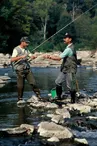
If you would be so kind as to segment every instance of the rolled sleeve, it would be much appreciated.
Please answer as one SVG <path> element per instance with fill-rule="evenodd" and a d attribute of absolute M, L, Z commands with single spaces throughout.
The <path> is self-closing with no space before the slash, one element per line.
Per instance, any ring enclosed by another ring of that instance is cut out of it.
<path fill-rule="evenodd" d="M 60 58 L 63 58 L 67 56 L 72 56 L 73 53 L 71 49 L 70 48 L 66 48 L 63 53 L 60 54 Z"/>
<path fill-rule="evenodd" d="M 17 57 L 18 53 L 16 49 L 14 49 L 12 55 L 12 57 Z"/>

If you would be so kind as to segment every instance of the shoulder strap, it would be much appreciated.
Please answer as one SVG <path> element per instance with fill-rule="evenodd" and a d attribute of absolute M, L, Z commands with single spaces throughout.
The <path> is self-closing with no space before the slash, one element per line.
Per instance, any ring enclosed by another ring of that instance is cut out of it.
<path fill-rule="evenodd" d="M 17 50 L 18 54 L 18 55 L 22 54 L 22 52 L 20 48 L 19 47 L 19 46 L 15 48 Z"/>

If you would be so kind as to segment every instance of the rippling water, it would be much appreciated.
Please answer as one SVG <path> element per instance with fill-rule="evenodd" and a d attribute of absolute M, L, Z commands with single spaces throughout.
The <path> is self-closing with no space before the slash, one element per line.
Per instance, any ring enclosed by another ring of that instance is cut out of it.
<path fill-rule="evenodd" d="M 12 78 L 12 82 L 7 84 L 4 87 L 1 83 L 0 86 L 0 128 L 16 127 L 23 123 L 27 123 L 29 124 L 36 125 L 40 122 L 45 119 L 45 114 L 50 111 L 38 111 L 37 114 L 33 111 L 32 115 L 27 107 L 22 108 L 18 108 L 16 103 L 17 101 L 17 94 L 16 81 L 16 77 Z M 59 73 L 59 68 L 33 68 L 32 70 L 34 74 L 36 81 L 41 91 L 42 96 L 45 97 L 47 96 L 51 89 L 55 87 L 55 82 L 54 82 L 56 78 Z M 77 78 L 80 90 L 81 91 L 87 94 L 92 95 L 96 92 L 97 92 L 97 71 L 93 71 L 92 69 L 87 69 L 84 67 L 80 67 L 79 69 L 78 67 Z M 34 136 L 34 140 L 32 140 L 25 138 L 20 138 L 20 137 L 17 139 L 13 137 L 14 138 L 0 138 L 0 146 L 22 146 L 26 145 L 27 146 L 42 146 L 42 145 L 38 138 Z M 24 98 L 26 101 L 29 97 L 30 98 L 33 93 L 31 90 L 31 88 L 26 81 L 25 87 Z M 10 74 L 11 70 L 10 68 L 5 68 L 7 69 L 0 69 L 0 76 L 1 76 L 7 73 Z M 88 140 L 91 146 L 97 146 L 96 141 L 95 143 L 95 138 L 92 137 Z M 67 90 L 65 87 L 64 85 L 64 89 Z M 92 142 L 93 140 L 93 144 L 91 144 Z M 62 145 L 65 146 L 65 145 L 66 144 Z M 69 145 L 72 146 L 74 145 Z"/>
<path fill-rule="evenodd" d="M 34 74 L 36 81 L 42 92 L 50 92 L 51 89 L 55 87 L 55 80 L 58 74 L 59 74 L 59 70 L 61 69 L 57 68 L 32 68 L 32 70 Z M 79 67 L 78 70 L 77 74 L 77 78 L 80 90 L 81 90 L 89 94 L 92 94 L 97 91 L 97 70 L 93 71 L 93 69 L 87 69 L 84 67 Z M 17 92 L 16 89 L 16 78 L 12 78 L 12 82 L 4 86 L 4 87 L 0 89 L 0 92 L 10 94 L 11 92 L 11 94 L 15 92 Z M 10 68 L 6 68 L 8 69 L 0 69 L 0 75 L 3 75 L 7 73 L 10 75 Z M 31 88 L 26 82 L 25 87 L 25 91 L 31 91 Z"/>

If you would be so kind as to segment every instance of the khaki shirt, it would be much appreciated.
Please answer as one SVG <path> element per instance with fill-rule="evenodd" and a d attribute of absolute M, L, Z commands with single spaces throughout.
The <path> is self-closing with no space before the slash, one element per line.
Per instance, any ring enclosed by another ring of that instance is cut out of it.
<path fill-rule="evenodd" d="M 30 52 L 30 51 L 20 47 L 21 46 L 18 46 L 21 50 L 24 54 L 25 52 L 25 56 L 27 54 L 30 58 L 32 55 Z M 17 47 L 15 47 L 12 54 L 12 57 L 17 57 L 18 56 L 18 52 L 16 48 Z"/>

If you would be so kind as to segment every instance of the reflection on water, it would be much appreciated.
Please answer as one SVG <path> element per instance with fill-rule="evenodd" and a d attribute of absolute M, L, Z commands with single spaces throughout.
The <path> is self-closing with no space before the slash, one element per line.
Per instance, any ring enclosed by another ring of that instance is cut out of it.
<path fill-rule="evenodd" d="M 32 68 L 32 70 L 33 72 L 37 83 L 42 92 L 50 92 L 51 89 L 55 87 L 55 80 L 59 73 L 60 68 Z M 85 90 L 86 92 L 87 93 L 91 93 L 89 92 L 93 93 L 97 91 L 97 71 L 94 71 L 91 69 L 86 70 L 85 67 L 81 67 L 83 68 L 78 68 L 77 77 L 78 82 L 80 90 Z M 10 95 L 10 92 L 17 92 L 16 83 L 16 77 L 14 81 L 13 79 L 11 80 L 15 82 L 12 82 L 6 85 L 1 88 L 0 89 L 0 93 L 9 93 Z M 31 87 L 30 86 L 26 81 L 25 86 L 25 91 L 31 91 Z M 4 71 L 7 72 L 9 72 L 8 68 L 7 70 L 2 69 L 0 73 L 0 75 L 4 75 Z"/>
<path fill-rule="evenodd" d="M 40 111 L 36 113 L 33 108 L 33 113 L 30 113 L 29 109 L 27 107 L 19 108 L 18 108 L 16 103 L 17 101 L 17 94 L 16 81 L 16 77 L 14 81 L 12 78 L 12 82 L 5 85 L 0 88 L 0 128 L 4 128 L 13 127 L 19 126 L 20 124 L 25 123 L 29 124 L 36 125 L 41 121 L 43 121 L 44 118 L 47 113 L 47 111 Z M 41 90 L 42 96 L 45 96 L 45 98 L 50 91 L 50 90 L 55 87 L 55 80 L 57 76 L 59 73 L 59 68 L 34 68 L 32 69 L 37 83 L 39 87 Z M 78 82 L 80 90 L 88 94 L 94 94 L 96 91 L 97 93 L 97 71 L 93 71 L 92 69 L 88 70 L 87 70 L 84 68 L 78 68 L 77 77 Z M 24 139 L 20 138 L 17 142 L 16 139 L 13 138 L 11 141 L 7 139 L 0 139 L 0 145 L 3 146 L 12 146 L 19 145 L 19 143 L 23 143 L 20 145 L 25 145 L 25 143 Z M 30 98 L 33 93 L 31 90 L 30 84 L 29 86 L 27 82 L 26 82 L 25 86 L 24 99 L 26 99 Z M 0 69 L 0 75 L 4 75 L 7 71 L 7 73 L 11 70 L 9 69 Z M 31 145 L 36 145 L 42 146 L 38 140 L 37 137 Z M 8 144 L 4 145 L 5 141 Z M 29 146 L 30 144 L 27 144 L 27 146 Z M 95 144 L 91 146 L 96 146 Z M 29 141 L 28 139 L 28 143 L 30 143 Z M 45 115 L 44 116 L 44 117 L 41 116 Z M 26 141 L 27 143 L 27 140 Z M 37 141 L 39 142 L 36 142 Z M 90 142 L 91 144 L 91 141 Z"/>
<path fill-rule="evenodd" d="M 16 101 L 17 103 L 17 95 L 16 80 L 13 82 L 9 83 L 0 89 L 0 127 L 11 127 L 14 125 L 21 125 L 19 124 L 28 122 L 27 119 L 28 113 L 30 112 L 26 111 L 25 112 L 25 108 L 21 109 L 17 108 Z M 55 88 L 55 80 L 59 72 L 59 68 L 32 68 L 33 72 L 38 85 L 40 87 L 42 96 L 44 96 L 46 97 L 47 95 L 54 86 Z M 77 78 L 79 85 L 80 90 L 88 94 L 94 94 L 97 90 L 97 79 L 96 70 L 95 72 L 91 69 L 92 70 L 87 70 L 84 68 L 78 68 L 77 77 Z M 34 94 L 31 90 L 31 89 L 30 85 L 26 82 L 25 86 L 24 99 L 26 99 L 26 100 L 31 97 L 32 94 Z M 4 73 L 4 68 L 3 71 L 1 69 L 0 75 L 3 75 Z M 7 120 L 7 125 L 6 123 Z M 26 120 L 25 118 L 26 116 Z M 27 108 L 26 109 L 27 111 Z"/>

